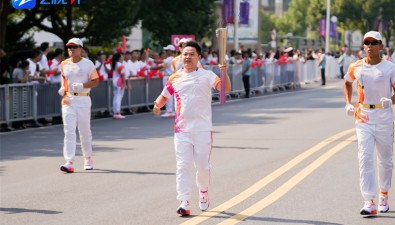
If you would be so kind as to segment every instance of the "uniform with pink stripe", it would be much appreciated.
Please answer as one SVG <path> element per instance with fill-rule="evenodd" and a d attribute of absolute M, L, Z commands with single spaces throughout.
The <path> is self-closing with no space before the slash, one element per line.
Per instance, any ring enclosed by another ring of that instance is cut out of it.
<path fill-rule="evenodd" d="M 167 98 L 171 98 L 174 94 L 175 102 L 175 109 L 176 113 L 175 118 L 175 132 L 187 132 L 212 131 L 212 120 L 211 103 L 212 99 L 211 92 L 211 88 L 215 88 L 220 81 L 219 77 L 211 71 L 206 70 L 198 67 L 194 72 L 188 73 L 184 72 L 183 69 L 179 70 L 174 74 L 170 78 L 161 94 Z"/>

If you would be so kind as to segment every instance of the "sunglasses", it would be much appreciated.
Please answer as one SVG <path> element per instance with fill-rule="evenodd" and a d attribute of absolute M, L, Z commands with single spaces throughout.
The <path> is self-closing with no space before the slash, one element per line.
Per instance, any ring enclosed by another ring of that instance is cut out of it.
<path fill-rule="evenodd" d="M 363 41 L 363 44 L 367 46 L 369 46 L 370 44 L 373 45 L 377 45 L 382 43 L 379 41 Z"/>
<path fill-rule="evenodd" d="M 73 46 L 66 46 L 67 49 L 76 49 L 80 47 L 76 45 L 71 45 Z"/>

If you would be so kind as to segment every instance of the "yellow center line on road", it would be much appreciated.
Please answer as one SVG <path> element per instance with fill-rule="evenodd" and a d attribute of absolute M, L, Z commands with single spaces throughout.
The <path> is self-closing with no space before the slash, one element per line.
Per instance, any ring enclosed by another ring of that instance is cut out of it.
<path fill-rule="evenodd" d="M 248 198 L 282 175 L 316 152 L 333 142 L 355 131 L 354 128 L 339 133 L 332 136 L 317 144 L 296 157 L 273 172 L 257 182 L 236 196 L 209 211 L 203 213 L 193 218 L 182 223 L 181 225 L 195 225 L 200 223 L 222 212 L 223 212 L 236 205 Z"/>
<path fill-rule="evenodd" d="M 305 178 L 338 152 L 357 139 L 355 134 L 346 140 L 340 143 L 326 152 L 321 156 L 297 174 L 266 197 L 243 211 L 220 223 L 217 225 L 232 225 L 237 223 L 253 215 L 262 210 L 271 204 L 276 201 L 287 193 Z"/>

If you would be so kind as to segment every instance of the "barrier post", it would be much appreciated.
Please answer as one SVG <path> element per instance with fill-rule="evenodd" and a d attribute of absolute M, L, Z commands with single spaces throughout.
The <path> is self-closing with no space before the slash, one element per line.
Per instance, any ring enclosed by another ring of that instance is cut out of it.
<path fill-rule="evenodd" d="M 10 114 L 10 100 L 9 85 L 5 85 L 5 114 L 5 118 L 7 126 L 7 129 L 11 129 Z"/>

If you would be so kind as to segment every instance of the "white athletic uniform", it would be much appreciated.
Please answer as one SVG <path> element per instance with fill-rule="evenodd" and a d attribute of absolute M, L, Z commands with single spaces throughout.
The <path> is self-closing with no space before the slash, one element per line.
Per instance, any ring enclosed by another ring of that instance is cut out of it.
<path fill-rule="evenodd" d="M 49 66 L 49 70 L 53 72 L 54 73 L 50 76 L 48 78 L 50 82 L 50 83 L 54 84 L 55 83 L 61 83 L 61 76 L 60 74 L 56 75 L 53 74 L 59 71 L 60 71 L 60 63 L 62 62 L 60 62 L 54 58 L 52 61 L 52 63 L 50 67 Z"/>
<path fill-rule="evenodd" d="M 37 63 L 33 62 L 29 57 L 27 60 L 29 63 L 29 77 L 33 78 L 33 77 L 37 76 L 38 78 L 39 74 L 40 73 L 36 72 L 38 66 L 40 72 L 42 69 L 42 67 L 40 63 L 38 61 Z M 39 82 L 35 80 L 36 81 L 31 81 L 28 83 L 34 83 L 38 84 Z"/>
<path fill-rule="evenodd" d="M 141 69 L 140 64 L 140 62 L 138 61 L 133 62 L 132 60 L 129 60 L 129 62 L 131 70 L 131 75 L 133 76 L 137 76 L 138 71 Z"/>
<path fill-rule="evenodd" d="M 122 63 L 124 66 L 124 72 L 125 78 L 128 78 L 131 74 L 132 69 L 131 67 L 131 63 L 130 65 L 131 60 L 127 60 L 129 61 L 123 61 L 123 63 Z"/>
<path fill-rule="evenodd" d="M 165 87 L 170 76 L 171 75 L 175 72 L 174 71 L 172 67 L 172 61 L 174 57 L 172 56 L 170 56 L 166 58 L 163 63 L 167 66 L 166 67 L 163 72 L 164 75 L 162 80 L 163 84 L 163 87 Z M 166 112 L 168 113 L 172 113 L 174 112 L 174 108 L 173 106 L 174 102 L 174 98 L 172 96 L 171 99 L 170 97 L 166 103 Z"/>
<path fill-rule="evenodd" d="M 358 141 L 358 150 L 360 177 L 360 187 L 364 200 L 374 200 L 376 193 L 376 182 L 374 164 L 374 148 L 377 147 L 377 156 L 379 184 L 380 191 L 386 192 L 390 189 L 393 166 L 392 157 L 393 153 L 394 131 L 394 117 L 391 106 L 387 109 L 381 108 L 367 108 L 359 107 L 356 112 L 356 130 Z M 359 103 L 373 105 L 380 104 L 380 99 L 383 97 L 390 99 L 392 95 L 392 90 L 395 85 L 395 64 L 382 60 L 379 64 L 373 65 L 367 64 L 364 59 L 357 61 L 349 66 L 345 79 L 351 82 L 357 80 L 357 88 Z"/>
<path fill-rule="evenodd" d="M 114 115 L 120 114 L 121 110 L 121 106 L 123 95 L 124 95 L 125 87 L 123 87 L 123 83 L 122 79 L 125 79 L 125 69 L 123 64 L 119 62 L 117 62 L 114 70 L 113 71 L 113 79 L 112 77 L 113 85 L 113 111 Z"/>
<path fill-rule="evenodd" d="M 103 65 L 100 67 L 99 71 L 98 71 L 103 78 L 103 82 L 104 81 L 108 80 L 108 74 L 106 70 L 106 68 L 108 68 L 104 62 L 103 61 Z M 96 60 L 95 62 L 95 66 L 96 68 L 100 66 L 102 63 L 100 61 Z"/>
<path fill-rule="evenodd" d="M 48 71 L 49 70 L 49 66 L 47 56 L 44 54 L 42 54 L 42 57 L 39 63 L 41 64 L 43 70 L 44 69 Z"/>
<path fill-rule="evenodd" d="M 161 95 L 169 99 L 174 95 L 175 101 L 175 134 L 174 138 L 177 168 L 176 174 L 177 192 L 177 199 L 181 201 L 190 200 L 192 179 L 191 168 L 194 163 L 197 170 L 196 177 L 196 182 L 199 189 L 204 190 L 208 188 L 210 177 L 210 156 L 212 145 L 212 135 L 211 88 L 214 88 L 220 82 L 220 78 L 211 71 L 198 68 L 194 72 L 186 73 L 182 69 L 174 73 L 169 79 Z"/>
<path fill-rule="evenodd" d="M 65 135 L 63 153 L 66 161 L 73 161 L 75 156 L 76 146 L 76 127 L 78 127 L 82 150 L 84 157 L 91 157 L 92 153 L 92 136 L 90 127 L 91 111 L 91 98 L 88 96 L 71 96 L 64 94 L 62 101 L 62 115 Z M 61 69 L 63 82 L 62 83 L 65 92 L 73 92 L 72 85 L 74 83 L 86 83 L 91 80 L 98 79 L 98 75 L 93 63 L 89 59 L 83 58 L 77 63 L 73 63 L 70 58 L 61 62 Z M 90 93 L 90 88 L 84 88 L 80 93 Z"/>

